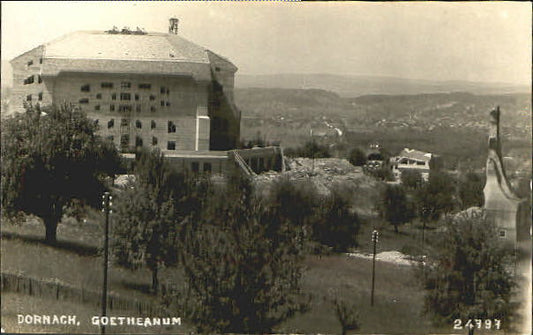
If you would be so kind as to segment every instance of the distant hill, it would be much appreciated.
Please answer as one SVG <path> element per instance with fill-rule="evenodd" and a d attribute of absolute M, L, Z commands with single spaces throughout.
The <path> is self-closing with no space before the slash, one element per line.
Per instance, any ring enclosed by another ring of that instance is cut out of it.
<path fill-rule="evenodd" d="M 243 75 L 237 73 L 235 83 L 236 88 L 274 88 L 297 89 L 320 89 L 334 92 L 343 97 L 355 97 L 365 95 L 376 94 L 399 95 L 429 93 L 444 93 L 462 91 L 477 94 L 516 93 L 529 93 L 532 89 L 526 85 L 521 85 L 501 83 L 487 83 L 463 81 L 437 81 L 375 76 L 361 76 L 318 74 L 286 74 L 264 75 Z"/>

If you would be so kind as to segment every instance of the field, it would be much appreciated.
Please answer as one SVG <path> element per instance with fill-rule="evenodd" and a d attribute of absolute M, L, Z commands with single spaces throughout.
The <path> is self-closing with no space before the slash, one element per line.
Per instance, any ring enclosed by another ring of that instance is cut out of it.
<path fill-rule="evenodd" d="M 310 310 L 302 315 L 298 315 L 279 326 L 277 330 L 282 333 L 339 333 L 340 325 L 336 318 L 331 300 L 336 295 L 358 306 L 361 325 L 360 332 L 367 333 L 373 331 L 388 333 L 424 333 L 431 328 L 430 320 L 422 315 L 423 293 L 415 279 L 412 267 L 385 262 L 378 262 L 376 268 L 376 285 L 375 306 L 370 307 L 371 260 L 343 255 L 309 256 L 305 261 L 305 272 L 303 278 L 303 292 L 311 295 Z M 71 223 L 59 225 L 59 246 L 52 247 L 39 242 L 39 235 L 44 233 L 41 225 L 33 219 L 22 225 L 2 224 L 3 238 L 1 247 L 2 261 L 2 272 L 22 274 L 29 277 L 53 280 L 95 292 L 101 292 L 102 260 L 97 248 L 100 227 Z M 99 314 L 99 309 L 93 306 L 13 293 L 8 292 L 2 295 L 3 326 L 7 329 L 22 331 L 37 331 L 36 326 L 24 326 L 20 328 L 16 323 L 16 313 L 43 314 L 77 314 L 81 322 L 81 326 L 66 329 L 61 326 L 46 328 L 45 331 L 97 332 L 97 327 L 89 323 L 90 316 Z M 113 265 L 110 269 L 109 282 L 109 291 L 117 295 L 156 303 L 154 296 L 147 293 L 151 277 L 147 270 L 130 271 Z M 404 245 L 412 240 L 411 233 L 400 234 L 400 242 L 392 243 L 395 238 L 391 228 L 386 227 L 380 251 L 397 248 L 397 243 Z M 115 327 L 114 332 L 166 332 L 161 328 L 153 328 Z M 359 239 L 366 240 L 373 227 L 365 225 Z M 137 315 L 134 311 L 113 310 L 111 315 Z M 166 329 L 175 332 L 183 332 L 190 329 L 184 319 L 184 325 L 178 329 Z M 367 252 L 371 244 L 362 242 L 360 252 Z M 168 275 L 176 279 L 177 271 L 169 269 Z M 433 329 L 434 332 L 449 333 L 449 329 Z M 81 236 L 92 236 L 91 242 Z"/>

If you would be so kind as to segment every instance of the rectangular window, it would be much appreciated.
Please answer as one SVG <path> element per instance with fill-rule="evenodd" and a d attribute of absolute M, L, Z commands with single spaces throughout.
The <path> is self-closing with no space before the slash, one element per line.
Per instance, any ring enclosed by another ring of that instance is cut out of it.
<path fill-rule="evenodd" d="M 32 95 L 31 94 L 29 95 L 26 96 L 26 101 L 32 101 Z"/>
<path fill-rule="evenodd" d="M 162 107 L 165 106 L 165 102 L 164 101 L 160 101 L 160 104 Z"/>
<path fill-rule="evenodd" d="M 152 112 L 156 112 L 156 108 L 153 106 L 151 106 L 150 111 Z"/>
<path fill-rule="evenodd" d="M 160 93 L 163 94 L 166 92 L 166 89 L 163 85 L 160 89 Z"/>
<path fill-rule="evenodd" d="M 111 96 L 112 101 L 113 100 L 116 100 L 116 93 L 113 93 Z"/>
<path fill-rule="evenodd" d="M 38 75 L 38 83 L 42 83 L 42 79 L 41 75 Z"/>
<path fill-rule="evenodd" d="M 169 105 L 170 107 L 170 103 L 168 100 L 166 103 L 167 108 Z"/>
<path fill-rule="evenodd" d="M 114 119 L 110 119 L 107 124 L 107 128 L 109 129 L 114 127 Z"/>
<path fill-rule="evenodd" d="M 81 87 L 81 91 L 84 92 L 89 92 L 90 90 L 90 85 L 88 84 L 83 85 Z"/>
<path fill-rule="evenodd" d="M 102 94 L 98 93 L 97 95 L 96 93 L 96 99 L 102 99 Z"/>
<path fill-rule="evenodd" d="M 153 136 L 155 137 L 152 137 L 152 145 L 154 146 L 158 144 L 158 140 L 157 137 Z"/>
<path fill-rule="evenodd" d="M 33 60 L 31 60 L 27 62 L 27 65 L 28 67 L 33 65 Z"/>
<path fill-rule="evenodd" d="M 155 96 L 154 95 L 150 95 L 149 98 L 150 101 L 154 101 L 155 100 Z"/>
<path fill-rule="evenodd" d="M 151 129 L 155 129 L 156 127 L 156 122 L 153 120 L 151 120 Z"/>
<path fill-rule="evenodd" d="M 504 230 L 500 230 L 499 233 L 499 237 L 501 238 L 505 238 L 506 236 L 506 231 Z"/>
<path fill-rule="evenodd" d="M 95 110 L 98 111 L 100 110 L 100 105 L 95 105 Z"/>
<path fill-rule="evenodd" d="M 81 98 L 83 99 L 79 99 L 79 103 L 81 104 L 85 104 L 89 103 L 89 99 L 87 98 Z"/>
<path fill-rule="evenodd" d="M 139 89 L 151 89 L 151 84 L 147 83 L 141 83 L 138 85 Z"/>
<path fill-rule="evenodd" d="M 42 64 L 43 63 L 43 59 L 42 56 L 39 60 L 39 63 Z"/>
<path fill-rule="evenodd" d="M 143 145 L 143 141 L 141 137 L 140 136 L 136 136 L 135 146 L 138 147 L 142 147 Z"/>
<path fill-rule="evenodd" d="M 128 119 L 124 118 L 122 118 L 121 121 L 121 127 L 124 127 L 129 125 L 129 123 Z"/>
<path fill-rule="evenodd" d="M 175 150 L 176 146 L 176 145 L 175 141 L 168 141 L 167 144 L 167 150 Z"/>
<path fill-rule="evenodd" d="M 141 129 L 142 128 L 142 124 L 140 120 L 136 120 L 136 128 L 137 128 Z"/>
<path fill-rule="evenodd" d="M 119 112 L 131 112 L 132 110 L 132 105 L 119 105 Z"/>
<path fill-rule="evenodd" d="M 116 105 L 112 104 L 110 106 L 110 111 L 115 111 L 115 106 Z"/>
<path fill-rule="evenodd" d="M 191 164 L 191 168 L 192 172 L 197 173 L 199 172 L 199 163 L 197 162 L 192 162 Z"/>
<path fill-rule="evenodd" d="M 41 101 L 43 100 L 43 92 L 40 92 L 38 95 L 38 100 Z"/>
<path fill-rule="evenodd" d="M 24 80 L 24 85 L 29 84 L 35 83 L 34 82 L 34 76 L 32 75 L 28 77 Z"/>
<path fill-rule="evenodd" d="M 109 82 L 105 82 L 101 83 L 101 88 L 113 88 L 113 83 Z"/>
<path fill-rule="evenodd" d="M 175 133 L 176 131 L 176 126 L 172 121 L 168 121 L 168 133 Z"/>
<path fill-rule="evenodd" d="M 122 147 L 127 147 L 129 144 L 129 135 L 127 134 L 125 134 L 121 136 L 121 139 L 120 143 Z"/>
<path fill-rule="evenodd" d="M 123 89 L 127 89 L 131 88 L 131 83 L 129 82 L 121 82 L 121 88 Z"/>
<path fill-rule="evenodd" d="M 139 101 L 139 94 L 135 94 L 135 101 Z"/>
<path fill-rule="evenodd" d="M 123 100 L 127 100 L 127 101 L 131 100 L 131 94 L 129 93 L 120 93 L 120 100 L 125 101 Z"/>
<path fill-rule="evenodd" d="M 205 162 L 203 165 L 203 172 L 209 172 L 209 174 L 212 170 L 212 168 L 211 163 Z"/>

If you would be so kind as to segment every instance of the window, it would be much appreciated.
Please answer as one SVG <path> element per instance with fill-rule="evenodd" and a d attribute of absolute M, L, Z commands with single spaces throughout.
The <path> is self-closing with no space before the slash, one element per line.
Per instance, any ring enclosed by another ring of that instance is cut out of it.
<path fill-rule="evenodd" d="M 129 93 L 120 93 L 120 100 L 125 101 L 123 100 L 127 100 L 127 101 L 131 100 L 131 94 Z"/>
<path fill-rule="evenodd" d="M 150 95 L 149 98 L 150 101 L 154 101 L 155 100 L 155 96 L 154 95 Z"/>
<path fill-rule="evenodd" d="M 137 128 L 141 129 L 142 128 L 142 124 L 140 120 L 136 120 L 136 128 Z"/>
<path fill-rule="evenodd" d="M 28 67 L 33 65 L 33 60 L 31 60 L 27 62 L 27 65 Z"/>
<path fill-rule="evenodd" d="M 135 101 L 139 101 L 139 94 L 135 94 Z"/>
<path fill-rule="evenodd" d="M 163 85 L 160 89 L 160 93 L 163 94 L 165 94 L 166 90 L 166 89 Z"/>
<path fill-rule="evenodd" d="M 170 106 L 170 102 L 167 101 L 166 104 L 167 107 Z"/>
<path fill-rule="evenodd" d="M 172 121 L 168 121 L 168 133 L 175 133 L 176 131 L 176 126 Z"/>
<path fill-rule="evenodd" d="M 38 75 L 38 83 L 42 83 L 42 79 L 41 75 Z"/>
<path fill-rule="evenodd" d="M 115 111 L 115 106 L 116 105 L 112 104 L 110 106 L 110 111 Z"/>
<path fill-rule="evenodd" d="M 499 233 L 499 237 L 501 238 L 505 238 L 506 236 L 506 231 L 504 230 L 500 230 Z"/>
<path fill-rule="evenodd" d="M 38 100 L 41 101 L 43 100 L 43 92 L 40 92 L 38 95 Z"/>
<path fill-rule="evenodd" d="M 113 135 L 109 135 L 108 137 L 107 135 L 107 139 L 112 142 L 114 141 L 114 136 Z"/>
<path fill-rule="evenodd" d="M 24 85 L 29 84 L 35 83 L 34 82 L 34 76 L 32 75 L 28 77 L 24 80 Z"/>
<path fill-rule="evenodd" d="M 101 83 L 101 88 L 113 88 L 113 83 L 109 82 L 105 82 Z"/>
<path fill-rule="evenodd" d="M 143 141 L 141 137 L 140 136 L 136 136 L 135 145 L 137 147 L 142 147 L 143 145 Z"/>
<path fill-rule="evenodd" d="M 151 129 L 155 129 L 156 127 L 156 122 L 153 120 L 151 120 Z"/>
<path fill-rule="evenodd" d="M 88 84 L 83 85 L 81 87 L 81 91 L 84 92 L 89 92 L 90 90 L 90 85 Z"/>
<path fill-rule="evenodd" d="M 43 59 L 42 56 L 39 60 L 39 63 L 42 64 L 43 63 Z"/>
<path fill-rule="evenodd" d="M 127 134 L 125 134 L 121 136 L 121 138 L 120 143 L 122 147 L 127 147 L 129 144 L 129 135 Z"/>
<path fill-rule="evenodd" d="M 153 106 L 151 106 L 150 111 L 152 112 L 156 112 L 156 108 Z"/>
<path fill-rule="evenodd" d="M 215 71 L 218 72 L 221 70 L 220 67 L 216 66 L 218 67 L 215 67 Z"/>
<path fill-rule="evenodd" d="M 167 150 L 175 150 L 176 146 L 176 145 L 175 141 L 168 141 L 167 144 Z"/>
<path fill-rule="evenodd" d="M 87 98 L 81 98 L 80 100 L 79 98 L 79 103 L 81 104 L 85 104 L 89 103 L 89 99 Z"/>
<path fill-rule="evenodd" d="M 155 137 L 152 137 L 152 145 L 154 146 L 158 144 L 158 140 L 157 137 L 153 136 Z"/>
<path fill-rule="evenodd" d="M 32 101 L 32 95 L 31 94 L 29 95 L 26 96 L 26 101 Z"/>
<path fill-rule="evenodd" d="M 199 172 L 199 163 L 197 162 L 192 162 L 191 164 L 191 168 L 192 172 L 196 173 Z"/>
<path fill-rule="evenodd" d="M 137 104 L 139 105 L 136 105 L 136 112 L 139 113 L 141 112 L 141 105 Z"/>
<path fill-rule="evenodd" d="M 128 119 L 124 118 L 122 118 L 121 121 L 121 126 L 124 127 L 129 125 Z"/>
<path fill-rule="evenodd" d="M 113 100 L 116 100 L 116 93 L 113 93 L 111 96 L 112 101 Z"/>
<path fill-rule="evenodd" d="M 131 112 L 132 110 L 132 105 L 119 105 L 119 112 Z"/>
<path fill-rule="evenodd" d="M 131 88 L 131 83 L 129 82 L 121 82 L 121 88 L 123 89 L 127 89 Z"/>
<path fill-rule="evenodd" d="M 162 107 L 165 106 L 165 102 L 164 101 L 160 101 L 160 104 Z"/>
<path fill-rule="evenodd" d="M 114 127 L 114 119 L 110 119 L 107 124 L 107 128 L 109 129 Z"/>
<path fill-rule="evenodd" d="M 167 87 L 166 92 L 167 96 L 168 95 L 170 91 L 169 90 Z"/>
<path fill-rule="evenodd" d="M 100 105 L 95 105 L 95 108 L 93 108 L 97 111 L 101 110 L 100 109 Z"/>
<path fill-rule="evenodd" d="M 151 89 L 151 84 L 147 83 L 141 83 L 138 85 L 139 89 Z"/>
<path fill-rule="evenodd" d="M 102 94 L 98 93 L 97 95 L 96 93 L 96 99 L 102 99 Z"/>
<path fill-rule="evenodd" d="M 206 172 L 211 172 L 212 170 L 212 168 L 211 163 L 205 162 L 203 165 L 203 171 Z"/>

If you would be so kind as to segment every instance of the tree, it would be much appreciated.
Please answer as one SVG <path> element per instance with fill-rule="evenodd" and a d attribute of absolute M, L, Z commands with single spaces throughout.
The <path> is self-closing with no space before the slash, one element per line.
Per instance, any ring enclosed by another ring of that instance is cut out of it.
<path fill-rule="evenodd" d="M 317 210 L 316 217 L 313 224 L 313 239 L 316 241 L 333 248 L 334 251 L 341 252 L 347 251 L 349 247 L 353 247 L 357 246 L 357 234 L 361 225 L 360 220 L 356 212 L 352 211 L 350 207 L 351 196 L 351 192 L 348 188 L 341 185 L 334 185 L 330 190 L 330 194 L 323 199 L 320 206 Z"/>
<path fill-rule="evenodd" d="M 111 142 L 103 140 L 95 134 L 97 127 L 82 111 L 71 106 L 64 105 L 59 108 L 52 107 L 43 109 L 27 106 L 25 113 L 17 114 L 10 118 L 2 121 L 2 208 L 8 216 L 13 216 L 22 211 L 42 218 L 46 231 L 45 241 L 52 244 L 57 240 L 56 232 L 57 226 L 63 214 L 63 208 L 73 199 L 82 200 L 95 207 L 99 202 L 101 195 L 105 188 L 105 177 L 113 175 L 120 168 L 120 159 L 116 150 Z"/>
<path fill-rule="evenodd" d="M 422 176 L 420 172 L 416 170 L 405 170 L 401 172 L 401 184 L 407 188 L 413 189 L 417 189 L 421 187 L 423 183 L 423 181 Z"/>
<path fill-rule="evenodd" d="M 387 185 L 382 195 L 383 210 L 383 217 L 394 226 L 395 233 L 398 233 L 398 226 L 410 221 L 414 216 L 413 209 L 407 198 L 406 192 L 401 186 L 391 185 Z"/>
<path fill-rule="evenodd" d="M 473 172 L 468 172 L 460 179 L 458 187 L 458 193 L 462 209 L 466 209 L 470 207 L 482 207 L 484 200 L 483 190 L 484 186 L 484 182 L 481 176 Z"/>
<path fill-rule="evenodd" d="M 216 333 L 270 333 L 273 327 L 306 307 L 300 293 L 301 265 L 303 253 L 303 238 L 302 230 L 294 227 L 273 213 L 253 196 L 252 187 L 245 179 L 215 191 L 206 202 L 200 221 L 187 221 L 181 238 L 183 246 L 182 262 L 187 288 L 173 300 L 180 312 L 184 312 L 188 320 L 195 324 L 199 332 Z"/>
<path fill-rule="evenodd" d="M 330 151 L 328 146 L 317 143 L 315 139 L 308 141 L 301 147 L 296 150 L 297 155 L 301 157 L 313 158 L 327 158 L 331 157 Z"/>
<path fill-rule="evenodd" d="M 514 283 L 512 275 L 506 264 L 512 264 L 511 252 L 503 247 L 498 239 L 494 225 L 487 220 L 483 212 L 479 211 L 462 212 L 446 223 L 446 231 L 437 242 L 435 254 L 430 262 L 420 268 L 419 276 L 426 290 L 425 301 L 425 312 L 433 316 L 435 323 L 449 323 L 456 319 L 477 319 L 496 318 L 502 320 L 502 325 L 506 325 L 512 310 L 510 299 Z"/>
<path fill-rule="evenodd" d="M 194 192 L 192 192 L 194 181 L 177 172 L 164 157 L 159 150 L 141 150 L 136 154 L 135 174 L 136 180 L 117 195 L 115 203 L 114 228 L 115 242 L 113 248 L 118 264 L 134 270 L 145 265 L 152 273 L 152 291 L 157 292 L 159 286 L 158 272 L 161 267 L 174 265 L 178 262 L 180 225 L 183 219 L 193 212 L 199 212 L 202 205 L 192 200 Z"/>
<path fill-rule="evenodd" d="M 351 164 L 355 166 L 362 166 L 366 163 L 367 159 L 366 154 L 362 150 L 358 148 L 355 148 L 351 150 L 349 155 L 349 159 L 348 159 Z"/>

